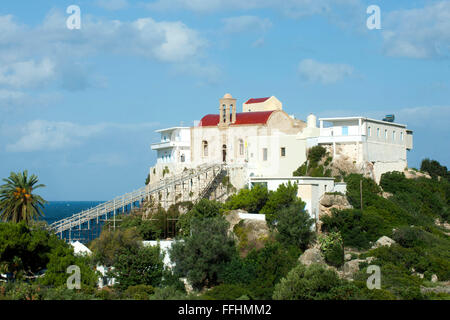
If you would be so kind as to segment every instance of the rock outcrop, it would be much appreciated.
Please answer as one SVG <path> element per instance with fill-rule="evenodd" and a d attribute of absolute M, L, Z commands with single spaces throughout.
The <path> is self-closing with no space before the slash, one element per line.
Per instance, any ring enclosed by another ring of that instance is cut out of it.
<path fill-rule="evenodd" d="M 415 179 L 423 177 L 430 179 L 431 179 L 431 177 L 428 173 L 424 173 L 410 169 L 405 169 L 404 172 L 406 178 L 409 179 Z"/>
<path fill-rule="evenodd" d="M 329 216 L 332 214 L 332 210 L 334 209 L 338 210 L 351 209 L 352 207 L 348 201 L 345 195 L 337 194 L 325 193 L 322 197 L 319 202 L 319 220 L 317 224 L 317 229 L 320 234 L 322 222 L 321 221 L 321 217 L 325 216 Z"/>
<path fill-rule="evenodd" d="M 270 231 L 265 220 L 241 219 L 239 215 L 241 213 L 248 213 L 243 210 L 234 210 L 225 214 L 226 220 L 230 223 L 229 232 L 233 234 L 235 238 L 238 242 L 238 247 L 242 256 L 245 256 L 252 248 L 259 249 L 263 247 L 266 240 L 269 237 Z"/>
<path fill-rule="evenodd" d="M 372 247 L 372 249 L 378 248 L 382 246 L 386 246 L 390 247 L 391 245 L 397 243 L 394 240 L 386 236 L 382 236 L 382 237 L 378 239 Z"/>
<path fill-rule="evenodd" d="M 299 262 L 307 266 L 311 265 L 312 264 L 321 264 L 326 265 L 325 261 L 319 248 L 310 248 L 305 251 L 299 258 Z"/>

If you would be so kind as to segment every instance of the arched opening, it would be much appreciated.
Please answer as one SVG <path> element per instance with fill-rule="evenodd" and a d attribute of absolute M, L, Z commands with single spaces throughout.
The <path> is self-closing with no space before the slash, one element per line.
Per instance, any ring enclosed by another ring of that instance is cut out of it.
<path fill-rule="evenodd" d="M 208 142 L 206 141 L 202 141 L 202 147 L 203 155 L 204 157 L 208 156 Z"/>
<path fill-rule="evenodd" d="M 181 156 L 181 162 L 185 162 L 185 156 L 183 153 Z"/>
<path fill-rule="evenodd" d="M 227 150 L 227 146 L 224 144 L 222 147 L 223 162 L 226 162 L 226 156 Z"/>
<path fill-rule="evenodd" d="M 232 123 L 233 108 L 233 104 L 231 104 L 230 107 L 230 123 Z"/>
<path fill-rule="evenodd" d="M 242 156 L 244 155 L 244 143 L 242 139 L 239 139 L 239 155 Z"/>
<path fill-rule="evenodd" d="M 223 123 L 226 123 L 226 106 L 224 103 L 222 106 L 222 111 Z"/>

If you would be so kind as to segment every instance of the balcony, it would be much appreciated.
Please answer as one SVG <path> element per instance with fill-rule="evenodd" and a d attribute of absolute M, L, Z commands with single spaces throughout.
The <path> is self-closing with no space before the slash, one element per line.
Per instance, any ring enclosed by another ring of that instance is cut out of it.
<path fill-rule="evenodd" d="M 320 135 L 317 140 L 319 144 L 337 143 L 356 142 L 361 142 L 366 140 L 366 136 L 358 133 L 357 126 L 356 128 L 352 127 L 348 127 L 348 129 L 343 130 L 343 127 L 331 127 L 327 128 L 320 128 Z"/>
<path fill-rule="evenodd" d="M 168 141 L 163 141 L 151 144 L 151 149 L 153 150 L 157 150 L 166 148 L 181 147 L 190 147 L 190 142 L 188 141 L 174 141 L 166 140 Z"/>

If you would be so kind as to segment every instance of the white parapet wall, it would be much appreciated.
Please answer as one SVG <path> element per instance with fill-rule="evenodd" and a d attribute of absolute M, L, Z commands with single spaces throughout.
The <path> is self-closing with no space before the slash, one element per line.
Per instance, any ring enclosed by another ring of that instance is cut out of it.
<path fill-rule="evenodd" d="M 270 191 L 276 191 L 281 184 L 287 184 L 289 183 L 298 185 L 298 191 L 297 196 L 301 198 L 306 203 L 305 208 L 312 218 L 318 221 L 319 209 L 319 202 L 322 196 L 327 192 L 340 192 L 344 194 L 346 193 L 346 183 L 335 183 L 334 178 L 330 177 L 314 177 L 301 176 L 297 177 L 249 177 L 249 189 L 255 184 L 262 184 Z"/>
<path fill-rule="evenodd" d="M 159 245 L 160 247 L 161 253 L 165 254 L 164 255 L 163 263 L 166 268 L 172 269 L 175 265 L 171 260 L 170 258 L 169 251 L 175 241 L 176 240 L 161 240 L 155 241 L 151 240 L 153 241 L 143 241 L 143 245 L 146 246 L 155 246 Z"/>

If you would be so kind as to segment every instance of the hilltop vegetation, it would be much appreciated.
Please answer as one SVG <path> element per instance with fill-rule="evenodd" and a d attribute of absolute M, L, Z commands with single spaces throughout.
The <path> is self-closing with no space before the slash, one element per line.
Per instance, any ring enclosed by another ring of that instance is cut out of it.
<path fill-rule="evenodd" d="M 167 211 L 160 207 L 153 208 L 150 212 L 136 212 L 129 216 L 118 216 L 115 229 L 105 228 L 100 237 L 89 245 L 93 252 L 91 257 L 75 256 L 71 247 L 37 225 L 22 223 L 0 223 L 0 264 L 3 272 L 11 272 L 16 281 L 0 285 L 0 299 L 340 299 L 449 299 L 448 286 L 450 279 L 450 244 L 448 224 L 449 214 L 450 184 L 447 169 L 435 161 L 425 159 L 420 169 L 429 173 L 430 178 L 422 174 L 409 180 L 402 172 L 391 172 L 383 174 L 379 185 L 359 174 L 348 173 L 341 176 L 347 184 L 346 197 L 352 207 L 342 210 L 333 209 L 330 215 L 323 215 L 320 234 L 313 229 L 313 221 L 305 210 L 305 203 L 297 197 L 297 185 L 280 185 L 277 191 L 270 191 L 257 184 L 251 189 L 243 189 L 223 203 L 203 199 L 196 203 L 184 203 L 173 206 Z M 256 246 L 246 240 L 250 230 L 238 221 L 232 228 L 226 218 L 230 212 L 237 209 L 266 215 L 267 233 Z M 175 266 L 172 271 L 165 268 L 160 247 L 144 247 L 141 240 L 158 240 L 173 236 L 178 240 L 169 253 Z M 99 290 L 95 288 L 98 277 L 94 269 L 97 264 L 115 267 L 109 273 L 119 281 L 112 287 Z M 82 290 L 65 289 L 66 267 L 72 264 L 80 265 L 82 274 Z M 370 290 L 366 284 L 369 264 L 379 266 L 381 271 L 381 289 Z M 309 153 L 309 171 L 326 173 L 326 169 L 315 170 L 327 155 L 320 149 Z M 298 260 L 311 250 L 317 250 L 322 257 L 309 265 Z M 391 246 L 377 244 L 377 240 L 384 236 L 393 239 Z M 193 287 L 187 291 L 180 278 L 185 278 Z M 46 274 L 40 278 L 29 278 L 44 270 Z M 348 274 L 349 263 L 357 267 Z M 362 195 L 359 189 L 362 180 Z"/>

